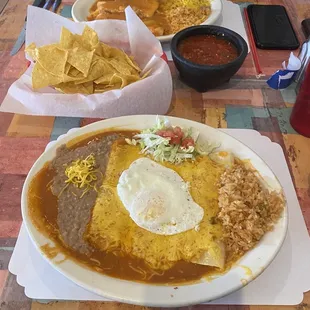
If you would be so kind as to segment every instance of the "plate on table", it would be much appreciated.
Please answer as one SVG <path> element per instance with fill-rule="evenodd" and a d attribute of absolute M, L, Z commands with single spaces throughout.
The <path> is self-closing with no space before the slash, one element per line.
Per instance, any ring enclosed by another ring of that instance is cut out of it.
<path fill-rule="evenodd" d="M 255 247 L 246 253 L 228 270 L 224 273 L 201 278 L 194 281 L 181 283 L 157 284 L 131 280 L 128 275 L 122 279 L 99 272 L 92 268 L 87 267 L 69 255 L 53 251 L 55 244 L 48 234 L 44 233 L 34 224 L 30 210 L 32 210 L 28 198 L 32 189 L 31 182 L 44 167 L 47 162 L 51 162 L 56 157 L 56 149 L 62 145 L 68 145 L 89 137 L 95 135 L 100 140 L 99 132 L 119 131 L 140 131 L 153 127 L 156 122 L 156 116 L 150 115 L 140 115 L 138 116 L 128 116 L 100 121 L 78 129 L 71 130 L 66 134 L 60 137 L 40 156 L 31 169 L 26 179 L 22 193 L 21 204 L 23 220 L 32 241 L 42 256 L 59 272 L 78 285 L 88 290 L 112 300 L 128 303 L 147 306 L 168 307 L 182 306 L 207 302 L 224 296 L 238 290 L 261 274 L 273 260 L 279 251 L 286 236 L 288 217 L 285 197 L 283 201 L 283 211 L 275 225 L 273 230 L 266 233 Z M 244 144 L 227 134 L 206 125 L 189 120 L 172 117 L 167 117 L 166 119 L 173 127 L 190 128 L 190 132 L 199 132 L 199 137 L 197 141 L 217 143 L 217 152 L 230 152 L 240 159 L 250 163 L 263 179 L 269 189 L 273 191 L 279 192 L 283 189 L 273 172 L 259 156 Z M 66 169 L 72 166 L 64 165 Z M 117 252 L 116 256 L 115 260 L 119 259 Z M 121 263 L 118 269 L 123 269 Z M 36 199 L 43 199 L 37 195 Z M 143 223 L 137 224 L 142 227 Z M 130 156 L 126 154 L 124 158 Z"/>
<path fill-rule="evenodd" d="M 88 21 L 87 17 L 88 17 L 90 9 L 95 2 L 94 0 L 77 0 L 72 7 L 71 13 L 72 17 L 75 22 L 83 22 Z M 221 0 L 211 0 L 211 12 L 207 19 L 205 21 L 200 24 L 205 25 L 210 25 L 214 24 L 221 14 L 222 10 L 222 4 Z M 163 44 L 164 42 L 168 42 L 171 40 L 175 33 L 173 34 L 163 35 L 157 36 L 158 40 L 160 40 Z"/>

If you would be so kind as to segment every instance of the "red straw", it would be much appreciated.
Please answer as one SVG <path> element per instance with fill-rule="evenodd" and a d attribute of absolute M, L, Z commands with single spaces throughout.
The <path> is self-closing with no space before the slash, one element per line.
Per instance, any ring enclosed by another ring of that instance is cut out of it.
<path fill-rule="evenodd" d="M 161 58 L 167 62 L 168 64 L 168 59 L 166 54 L 165 53 L 164 51 L 161 57 Z"/>
<path fill-rule="evenodd" d="M 258 75 L 263 74 L 259 61 L 259 60 L 255 43 L 249 19 L 248 13 L 246 8 L 244 8 L 244 11 L 245 19 L 247 27 L 249 39 L 249 42 L 251 49 L 256 70 L 256 71 Z"/>

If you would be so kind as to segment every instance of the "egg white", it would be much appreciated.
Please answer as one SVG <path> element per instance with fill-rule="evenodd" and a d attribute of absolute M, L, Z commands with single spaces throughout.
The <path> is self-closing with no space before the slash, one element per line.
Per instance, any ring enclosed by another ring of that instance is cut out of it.
<path fill-rule="evenodd" d="M 117 190 L 118 195 L 124 206 L 128 211 L 132 220 L 140 227 L 157 234 L 166 235 L 172 235 L 192 229 L 199 224 L 204 215 L 204 210 L 197 204 L 194 201 L 190 194 L 187 183 L 176 172 L 153 161 L 147 158 L 141 158 L 134 161 L 127 170 L 122 173 L 118 181 Z"/>

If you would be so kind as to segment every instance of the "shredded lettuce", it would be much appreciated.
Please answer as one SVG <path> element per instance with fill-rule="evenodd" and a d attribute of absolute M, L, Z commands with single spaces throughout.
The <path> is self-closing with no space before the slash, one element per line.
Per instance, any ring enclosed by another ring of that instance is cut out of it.
<path fill-rule="evenodd" d="M 160 118 L 158 115 L 156 118 L 156 124 L 152 128 L 148 129 L 142 131 L 141 134 L 154 134 L 160 130 L 165 130 L 163 129 L 171 128 L 172 127 L 170 121 L 166 118 Z"/>
<path fill-rule="evenodd" d="M 157 117 L 155 125 L 151 128 L 141 131 L 141 133 L 134 136 L 133 139 L 125 139 L 126 142 L 131 145 L 138 145 L 141 149 L 141 153 L 153 156 L 154 160 L 160 162 L 169 162 L 174 164 L 178 164 L 185 160 L 195 160 L 195 157 L 199 155 L 207 155 L 211 153 L 216 147 L 213 145 L 207 143 L 203 145 L 201 145 L 197 142 L 199 134 L 200 133 L 192 128 L 182 129 L 184 135 L 183 139 L 187 138 L 191 138 L 195 141 L 195 146 L 190 146 L 185 148 L 178 144 L 172 145 L 170 143 L 170 139 L 168 138 L 157 135 L 157 132 L 163 130 L 170 130 L 174 128 L 171 124 L 167 118 L 163 118 Z"/>

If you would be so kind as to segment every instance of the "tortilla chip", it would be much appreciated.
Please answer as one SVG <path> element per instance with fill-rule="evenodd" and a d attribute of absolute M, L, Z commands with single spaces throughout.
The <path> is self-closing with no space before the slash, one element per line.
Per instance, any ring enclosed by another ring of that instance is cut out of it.
<path fill-rule="evenodd" d="M 112 73 L 106 74 L 102 76 L 93 82 L 96 84 L 106 85 L 110 84 L 110 82 L 114 74 L 114 72 Z"/>
<path fill-rule="evenodd" d="M 94 54 L 98 56 L 103 57 L 102 47 L 100 43 L 98 43 L 96 47 L 95 46 L 94 51 L 95 49 Z"/>
<path fill-rule="evenodd" d="M 94 93 L 94 84 L 93 82 L 89 82 L 77 85 L 73 82 L 68 82 L 66 83 L 61 83 L 55 86 L 55 89 L 62 92 L 66 94 L 71 94 L 80 93 L 89 95 Z"/>
<path fill-rule="evenodd" d="M 208 251 L 204 251 L 199 257 L 200 258 L 195 258 L 191 259 L 191 262 L 197 264 L 217 267 L 221 269 L 224 267 L 225 263 L 225 248 L 223 244 L 219 242 L 213 242 L 211 247 L 210 247 Z"/>
<path fill-rule="evenodd" d="M 70 70 L 72 67 L 68 62 L 67 64 L 66 62 L 65 67 L 64 73 L 67 74 L 68 74 Z"/>
<path fill-rule="evenodd" d="M 81 72 L 74 67 L 70 65 L 70 68 L 67 74 L 64 74 L 62 83 L 63 82 L 70 82 L 74 81 L 76 82 L 81 80 L 85 78 L 82 72 Z"/>
<path fill-rule="evenodd" d="M 50 73 L 56 76 L 61 76 L 64 74 L 65 70 L 65 66 L 67 61 L 68 55 L 68 51 L 59 48 L 57 44 L 50 44 L 52 45 L 47 45 L 37 48 L 37 60 L 44 69 Z"/>
<path fill-rule="evenodd" d="M 63 27 L 62 28 L 61 35 L 59 44 L 61 48 L 65 49 L 69 49 L 73 47 L 73 42 L 74 44 L 75 38 L 74 36 L 67 28 Z"/>
<path fill-rule="evenodd" d="M 69 82 L 65 83 L 60 83 L 57 85 L 55 85 L 55 89 L 63 93 L 68 94 L 83 93 L 84 88 L 79 85 L 77 85 L 72 82 Z"/>
<path fill-rule="evenodd" d="M 116 71 L 123 74 L 129 75 L 133 74 L 137 74 L 137 71 L 130 66 L 124 59 L 120 58 L 113 58 L 109 60 L 110 65 L 113 66 Z"/>
<path fill-rule="evenodd" d="M 73 82 L 77 83 L 79 81 L 84 79 L 84 76 L 80 71 L 79 74 L 75 76 L 71 76 L 71 75 L 64 74 L 62 82 Z"/>
<path fill-rule="evenodd" d="M 113 74 L 113 75 L 110 81 L 109 86 L 118 85 L 120 85 L 121 88 L 122 82 L 122 78 L 117 74 Z"/>
<path fill-rule="evenodd" d="M 105 58 L 111 58 L 119 56 L 123 58 L 124 52 L 119 49 L 112 47 L 104 43 L 101 43 L 102 55 Z"/>
<path fill-rule="evenodd" d="M 121 88 L 123 88 L 128 85 L 141 79 L 140 78 L 140 77 L 136 75 L 129 75 L 119 74 L 115 74 L 115 75 L 114 79 L 116 77 L 118 78 L 117 82 L 118 82 L 120 78 L 121 82 Z M 113 83 L 113 78 L 112 81 Z"/>
<path fill-rule="evenodd" d="M 25 52 L 30 56 L 30 59 L 31 57 L 33 61 L 36 61 L 37 60 L 36 53 L 36 44 L 34 43 L 32 43 L 25 48 Z"/>
<path fill-rule="evenodd" d="M 60 76 L 56 76 L 47 71 L 37 62 L 34 67 L 32 73 L 32 86 L 34 90 L 37 90 L 48 86 L 57 84 L 62 82 L 62 77 Z"/>
<path fill-rule="evenodd" d="M 82 86 L 85 91 L 86 94 L 93 94 L 94 92 L 94 83 L 92 82 L 89 82 L 85 83 L 81 85 L 78 86 Z"/>
<path fill-rule="evenodd" d="M 83 73 L 84 77 L 87 77 L 89 70 L 91 66 L 92 60 L 94 53 L 94 51 L 88 51 L 82 48 L 74 48 L 69 51 L 68 59 L 67 61 L 74 67 L 78 70 Z"/>
<path fill-rule="evenodd" d="M 125 57 L 126 60 L 128 64 L 138 72 L 141 72 L 141 70 L 137 64 L 134 60 L 133 57 L 131 57 L 124 53 Z"/>
<path fill-rule="evenodd" d="M 99 43 L 98 35 L 97 34 L 93 29 L 86 25 L 81 36 L 76 36 L 75 38 L 78 43 L 84 48 L 89 51 L 91 51 L 96 48 Z"/>
<path fill-rule="evenodd" d="M 87 82 L 91 81 L 95 81 L 99 78 L 103 76 L 110 75 L 108 74 L 114 73 L 113 67 L 111 67 L 109 63 L 103 59 L 98 59 L 93 63 L 91 68 L 87 77 L 82 80 L 78 81 L 76 84 L 84 83 Z"/>
<path fill-rule="evenodd" d="M 77 69 L 74 67 L 72 65 L 68 73 L 68 75 L 69 75 L 73 77 L 76 77 L 82 74 L 82 72 L 81 72 Z"/>
<path fill-rule="evenodd" d="M 116 85 L 111 85 L 107 86 L 101 85 L 96 85 L 95 83 L 94 92 L 95 93 L 101 93 L 112 90 L 119 90 L 120 88 L 120 84 Z"/>
<path fill-rule="evenodd" d="M 121 50 L 100 42 L 96 33 L 92 28 L 86 26 L 83 31 L 82 35 L 72 34 L 67 28 L 62 28 L 59 44 L 51 44 L 37 48 L 34 43 L 30 44 L 25 50 L 31 58 L 37 62 L 32 73 L 32 78 L 33 88 L 37 89 L 48 86 L 53 86 L 61 92 L 70 94 L 75 93 L 91 94 L 96 92 L 104 92 L 109 90 L 122 88 L 141 79 L 139 75 L 141 70 L 134 60 Z"/>
<path fill-rule="evenodd" d="M 151 68 L 150 70 L 149 70 L 145 73 L 142 75 L 141 79 L 143 79 L 149 76 L 152 70 Z"/>

